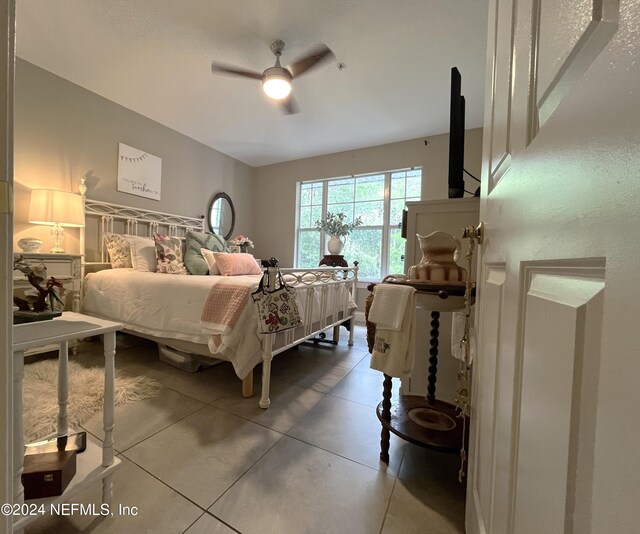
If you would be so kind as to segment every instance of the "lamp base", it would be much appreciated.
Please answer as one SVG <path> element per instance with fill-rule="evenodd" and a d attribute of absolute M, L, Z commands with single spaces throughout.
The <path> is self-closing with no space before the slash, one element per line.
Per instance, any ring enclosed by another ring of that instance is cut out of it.
<path fill-rule="evenodd" d="M 52 253 L 65 253 L 65 250 L 61 247 L 64 239 L 64 231 L 62 227 L 57 223 L 53 225 L 51 230 L 53 242 L 53 246 L 50 251 Z"/>

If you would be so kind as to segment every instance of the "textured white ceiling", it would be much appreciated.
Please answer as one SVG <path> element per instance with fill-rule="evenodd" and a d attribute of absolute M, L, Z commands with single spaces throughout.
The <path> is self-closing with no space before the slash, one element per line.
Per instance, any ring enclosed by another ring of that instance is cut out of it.
<path fill-rule="evenodd" d="M 250 165 L 256 166 L 448 132 L 450 68 L 456 65 L 460 71 L 466 103 L 467 128 L 482 126 L 486 34 L 487 0 L 26 0 L 17 2 L 17 56 Z M 281 63 L 290 63 L 321 40 L 335 52 L 336 59 L 294 81 L 294 92 L 302 110 L 296 115 L 285 116 L 262 93 L 259 81 L 210 73 L 211 60 L 262 71 L 275 62 L 269 44 L 278 37 L 287 43 Z M 338 61 L 347 64 L 342 71 L 337 68 Z"/>

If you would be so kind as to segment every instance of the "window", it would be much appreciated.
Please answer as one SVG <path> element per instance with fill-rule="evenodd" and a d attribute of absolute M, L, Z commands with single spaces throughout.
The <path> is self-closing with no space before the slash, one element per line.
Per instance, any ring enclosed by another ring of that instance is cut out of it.
<path fill-rule="evenodd" d="M 417 168 L 309 182 L 298 183 L 298 201 L 296 267 L 316 267 L 326 250 L 326 242 L 330 237 L 316 230 L 315 223 L 328 212 L 344 212 L 349 222 L 361 216 L 363 224 L 347 235 L 343 255 L 350 261 L 359 260 L 359 279 L 380 279 L 386 274 L 404 272 L 404 241 L 401 237 L 400 225 L 405 201 L 420 200 L 421 188 L 421 169 Z"/>

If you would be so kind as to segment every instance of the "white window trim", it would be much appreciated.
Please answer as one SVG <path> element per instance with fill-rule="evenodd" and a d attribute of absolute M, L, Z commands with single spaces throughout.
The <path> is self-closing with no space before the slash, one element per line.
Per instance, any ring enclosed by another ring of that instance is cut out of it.
<path fill-rule="evenodd" d="M 390 224 L 391 204 L 391 177 L 393 173 L 418 170 L 423 171 L 421 166 L 345 176 L 335 177 L 324 179 L 297 182 L 296 189 L 295 239 L 294 246 L 294 265 L 298 267 L 300 235 L 302 231 L 310 231 L 310 228 L 300 229 L 300 209 L 302 186 L 306 184 L 317 183 L 322 183 L 322 213 L 326 215 L 328 204 L 328 182 L 356 178 L 384 175 L 383 214 L 383 225 L 359 226 L 358 230 L 374 229 L 381 230 L 382 235 L 381 254 L 381 273 L 389 273 L 389 233 L 392 228 Z M 326 236 L 324 231 L 320 231 L 320 258 L 326 249 Z M 359 277 L 359 281 L 363 283 L 365 288 L 368 283 L 377 281 L 380 279 Z M 354 205 L 358 203 L 354 200 L 350 203 Z"/>

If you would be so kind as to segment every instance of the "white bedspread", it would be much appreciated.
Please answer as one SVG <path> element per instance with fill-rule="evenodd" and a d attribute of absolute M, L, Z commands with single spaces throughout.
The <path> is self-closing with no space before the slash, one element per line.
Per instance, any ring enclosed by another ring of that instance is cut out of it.
<path fill-rule="evenodd" d="M 200 320 L 203 307 L 212 285 L 224 278 L 220 276 L 172 275 L 136 271 L 129 269 L 109 269 L 86 275 L 85 281 L 85 295 L 83 301 L 83 313 L 122 322 L 127 330 L 155 337 L 188 341 L 208 346 L 213 356 L 231 361 L 238 376 L 243 379 L 261 359 L 263 335 L 258 333 L 255 307 L 250 299 L 231 332 L 222 336 L 222 344 L 216 348 L 213 343 L 212 334 L 221 334 L 221 332 L 206 331 L 201 327 Z M 318 320 L 320 313 L 320 292 L 314 292 L 313 321 Z M 261 274 L 233 277 L 257 287 Z M 297 292 L 298 304 L 301 311 L 305 310 L 306 292 L 302 290 Z M 349 309 L 356 306 L 349 298 Z M 332 310 L 331 301 L 327 309 Z"/>

